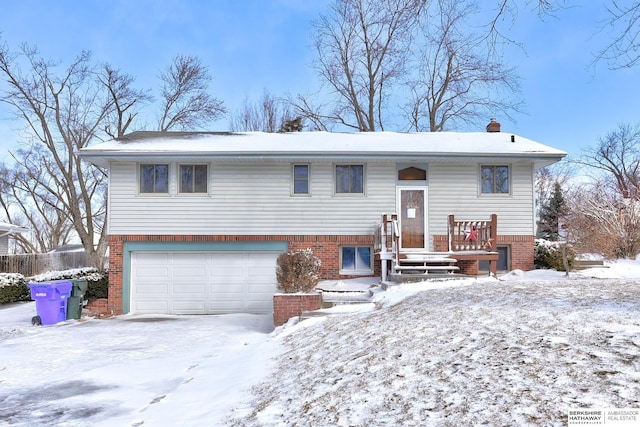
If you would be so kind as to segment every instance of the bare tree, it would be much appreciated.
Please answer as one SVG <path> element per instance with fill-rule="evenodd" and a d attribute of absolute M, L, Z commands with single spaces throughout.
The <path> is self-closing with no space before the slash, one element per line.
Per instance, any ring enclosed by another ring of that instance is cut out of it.
<path fill-rule="evenodd" d="M 105 174 L 101 171 L 82 163 L 75 153 L 93 140 L 113 106 L 112 101 L 105 97 L 101 86 L 96 86 L 90 62 L 90 53 L 82 52 L 71 65 L 57 74 L 57 64 L 42 59 L 35 48 L 23 45 L 20 55 L 11 54 L 4 45 L 0 50 L 0 71 L 9 86 L 0 96 L 1 101 L 11 106 L 17 117 L 25 122 L 33 144 L 15 156 L 16 168 L 31 179 L 35 179 L 34 170 L 44 172 L 37 186 L 23 188 L 28 197 L 32 197 L 31 188 L 36 188 L 40 196 L 33 201 L 36 207 L 41 202 L 62 213 L 70 223 L 95 265 L 99 265 L 106 248 L 106 231 L 103 227 L 106 190 Z M 21 65 L 28 66 L 28 72 L 22 73 Z M 17 60 L 22 59 L 23 65 Z"/>
<path fill-rule="evenodd" d="M 502 28 L 502 24 L 506 21 L 506 29 L 513 26 L 518 17 L 520 8 L 523 8 L 535 10 L 541 19 L 552 15 L 561 8 L 567 6 L 568 0 L 498 0 L 493 8 L 490 21 L 485 25 L 486 29 L 486 39 L 492 48 L 496 46 L 500 40 L 512 43 L 519 44 L 517 41 L 510 38 Z"/>
<path fill-rule="evenodd" d="M 567 198 L 569 209 L 569 219 L 566 224 L 576 241 L 576 247 L 582 251 L 595 252 L 614 257 L 635 257 L 640 251 L 640 125 L 619 124 L 618 128 L 599 140 L 597 146 L 587 149 L 575 163 L 592 172 L 592 182 L 583 184 L 569 193 Z"/>
<path fill-rule="evenodd" d="M 640 251 L 640 201 L 636 199 L 621 199 L 614 188 L 598 183 L 596 184 L 585 184 L 571 192 L 571 196 L 567 197 L 569 212 L 564 225 L 573 237 L 575 248 L 584 253 L 599 253 L 607 257 L 620 258 L 635 258 Z"/>
<path fill-rule="evenodd" d="M 594 64 L 604 60 L 611 70 L 634 67 L 640 63 L 640 2 L 636 0 L 631 1 L 613 0 L 602 0 L 607 15 L 605 19 L 593 25 L 599 25 L 598 32 L 605 33 L 608 40 L 595 54 Z M 551 16 L 560 9 L 571 5 L 570 0 L 501 0 L 497 3 L 493 17 L 488 25 L 489 30 L 487 36 L 491 44 L 495 45 L 498 39 L 516 42 L 508 37 L 500 25 L 503 21 L 507 21 L 507 27 L 513 25 L 517 19 L 519 7 L 528 7 L 537 10 L 539 17 Z"/>
<path fill-rule="evenodd" d="M 640 62 L 640 2 L 635 1 L 630 3 L 617 0 L 611 0 L 607 7 L 608 17 L 604 22 L 600 31 L 608 30 L 613 38 L 596 54 L 596 61 L 603 60 L 607 63 L 610 69 L 630 68 L 636 65 Z"/>
<path fill-rule="evenodd" d="M 20 253 L 37 253 L 49 251 L 70 242 L 74 235 L 72 223 L 68 220 L 68 216 L 59 198 L 48 189 L 55 188 L 57 184 L 47 174 L 43 169 L 35 150 L 19 150 L 14 159 L 20 167 L 7 168 L 4 164 L 0 169 L 0 184 L 2 188 L 0 195 L 0 203 L 5 217 L 12 223 L 21 224 L 32 230 L 28 235 L 18 234 L 14 236 Z M 60 189 L 56 189 L 55 193 L 60 193 Z"/>
<path fill-rule="evenodd" d="M 141 107 L 153 100 L 152 96 L 147 92 L 133 88 L 134 77 L 133 77 L 113 68 L 106 63 L 98 75 L 98 79 L 104 86 L 113 105 L 105 119 L 104 132 L 113 139 L 121 137 L 129 130 L 138 114 Z"/>
<path fill-rule="evenodd" d="M 159 131 L 166 131 L 176 129 L 184 130 L 197 128 L 210 121 L 218 118 L 227 112 L 222 102 L 210 95 L 207 91 L 211 77 L 208 69 L 197 57 L 179 55 L 174 58 L 172 64 L 159 76 L 162 82 L 161 99 L 163 105 L 159 123 Z"/>
<path fill-rule="evenodd" d="M 640 200 L 640 125 L 620 124 L 617 129 L 600 138 L 598 145 L 585 151 L 581 158 L 577 159 L 577 163 L 600 172 L 599 183 L 611 182 L 617 195 L 622 198 Z"/>
<path fill-rule="evenodd" d="M 418 131 L 441 131 L 449 121 L 459 124 L 478 123 L 485 120 L 488 111 L 506 116 L 518 111 L 521 103 L 516 96 L 519 90 L 519 80 L 514 68 L 507 67 L 491 53 L 486 40 L 486 34 L 475 34 L 469 30 L 478 22 L 470 22 L 478 10 L 477 1 L 438 0 L 434 1 L 406 0 L 335 0 L 328 14 L 323 16 L 314 24 L 317 56 L 316 67 L 323 82 L 335 98 L 323 105 L 306 96 L 300 95 L 291 101 L 298 111 L 319 129 L 325 129 L 334 124 L 362 131 L 384 130 L 386 125 L 400 118 L 388 113 L 394 102 L 403 105 L 408 123 L 403 127 Z"/>
<path fill-rule="evenodd" d="M 135 128 L 135 123 L 141 108 L 153 100 L 148 91 L 134 89 L 132 77 L 107 65 L 99 66 L 92 62 L 90 52 L 82 52 L 67 68 L 42 58 L 35 48 L 25 45 L 15 54 L 3 43 L 0 47 L 0 72 L 6 84 L 0 92 L 0 101 L 10 106 L 17 120 L 25 125 L 25 136 L 22 148 L 12 154 L 12 163 L 3 165 L 0 171 L 0 205 L 5 216 L 17 224 L 25 225 L 33 230 L 33 241 L 21 240 L 24 251 L 48 251 L 73 239 L 80 239 L 94 266 L 101 266 L 108 243 L 105 225 L 106 219 L 106 172 L 83 161 L 76 155 L 78 151 L 96 141 L 120 137 Z M 196 58 L 178 56 L 163 76 L 163 130 L 196 126 L 218 116 L 224 110 L 221 103 L 204 92 L 209 78 L 207 71 Z"/>
<path fill-rule="evenodd" d="M 472 27 L 470 18 L 477 14 L 478 10 L 473 1 L 448 0 L 431 1 L 425 9 L 418 37 L 415 42 L 414 56 L 412 68 L 418 72 L 410 78 L 407 84 L 411 93 L 404 109 L 412 130 L 437 132 L 445 130 L 447 124 L 452 123 L 457 125 L 470 124 L 477 125 L 485 120 L 488 115 L 499 113 L 503 116 L 510 117 L 511 113 L 519 111 L 521 103 L 515 96 L 519 91 L 519 80 L 514 68 L 506 67 L 497 56 L 490 55 L 484 42 L 484 34 L 472 34 L 467 29 Z"/>
<path fill-rule="evenodd" d="M 310 103 L 305 99 L 295 104 L 306 115 L 313 113 L 315 120 L 319 118 L 361 131 L 384 130 L 383 111 L 394 82 L 402 76 L 415 24 L 425 0 L 337 0 L 330 7 L 329 13 L 320 17 L 314 24 L 317 55 L 316 67 L 321 78 L 330 88 L 336 98 L 331 110 L 323 113 L 304 110 Z"/>
<path fill-rule="evenodd" d="M 284 122 L 291 120 L 293 116 L 288 102 L 278 98 L 273 97 L 268 91 L 264 91 L 261 99 L 252 105 L 247 98 L 240 110 L 231 116 L 230 127 L 232 131 L 250 131 L 277 132 Z"/>

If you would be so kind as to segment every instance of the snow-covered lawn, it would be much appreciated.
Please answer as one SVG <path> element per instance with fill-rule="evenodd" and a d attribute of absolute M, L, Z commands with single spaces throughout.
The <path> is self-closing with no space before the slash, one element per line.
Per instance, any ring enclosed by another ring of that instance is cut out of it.
<path fill-rule="evenodd" d="M 0 424 L 19 426 L 281 426 L 566 425 L 569 408 L 640 408 L 640 270 L 638 262 L 618 262 L 608 269 L 592 269 L 568 278 L 557 272 L 513 273 L 498 279 L 448 281 L 398 286 L 374 295 L 372 303 L 336 308 L 334 315 L 292 323 L 273 332 L 270 316 L 122 316 L 114 319 L 71 321 L 56 326 L 32 327 L 29 320 L 36 310 L 33 302 L 0 309 Z"/>

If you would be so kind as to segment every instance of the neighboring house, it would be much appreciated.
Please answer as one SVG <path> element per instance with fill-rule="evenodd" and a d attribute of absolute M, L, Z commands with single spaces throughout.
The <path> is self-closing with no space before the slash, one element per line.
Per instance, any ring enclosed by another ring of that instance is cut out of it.
<path fill-rule="evenodd" d="M 15 234 L 20 233 L 27 232 L 30 230 L 24 227 L 0 221 L 0 255 L 7 255 L 9 252 L 9 237 Z"/>
<path fill-rule="evenodd" d="M 492 120 L 487 133 L 338 133 L 316 132 L 276 133 L 180 133 L 139 132 L 80 150 L 80 157 L 109 170 L 108 227 L 110 239 L 110 272 L 109 309 L 114 313 L 194 313 L 271 312 L 273 294 L 277 292 L 275 273 L 276 258 L 281 252 L 310 248 L 322 261 L 321 277 L 333 279 L 432 271 L 419 264 L 400 265 L 408 259 L 421 262 L 424 256 L 439 260 L 447 255 L 429 252 L 473 249 L 459 254 L 476 269 L 462 268 L 477 274 L 477 259 L 500 262 L 503 269 L 533 269 L 534 211 L 534 171 L 564 158 L 564 152 L 512 134 L 499 132 L 499 124 Z M 433 268 L 445 268 L 448 261 Z"/>

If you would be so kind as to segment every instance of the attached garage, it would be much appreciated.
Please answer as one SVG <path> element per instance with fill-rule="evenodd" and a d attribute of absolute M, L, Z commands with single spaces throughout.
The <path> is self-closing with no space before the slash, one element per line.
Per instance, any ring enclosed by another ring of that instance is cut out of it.
<path fill-rule="evenodd" d="M 278 292 L 275 271 L 277 257 L 282 251 L 197 251 L 185 250 L 173 251 L 151 250 L 134 250 L 129 253 L 130 262 L 129 277 L 130 312 L 139 314 L 207 314 L 244 313 L 264 314 L 273 312 L 273 295 Z"/>

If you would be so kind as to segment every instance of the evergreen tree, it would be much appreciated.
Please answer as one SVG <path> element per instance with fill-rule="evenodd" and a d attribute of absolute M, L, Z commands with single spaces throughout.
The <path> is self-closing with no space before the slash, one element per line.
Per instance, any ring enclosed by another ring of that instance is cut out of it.
<path fill-rule="evenodd" d="M 560 184 L 556 181 L 555 183 L 553 192 L 551 198 L 546 203 L 541 206 L 539 215 L 537 237 L 540 238 L 552 241 L 559 241 L 560 221 L 560 217 L 563 215 L 565 207 L 565 202 Z"/>

